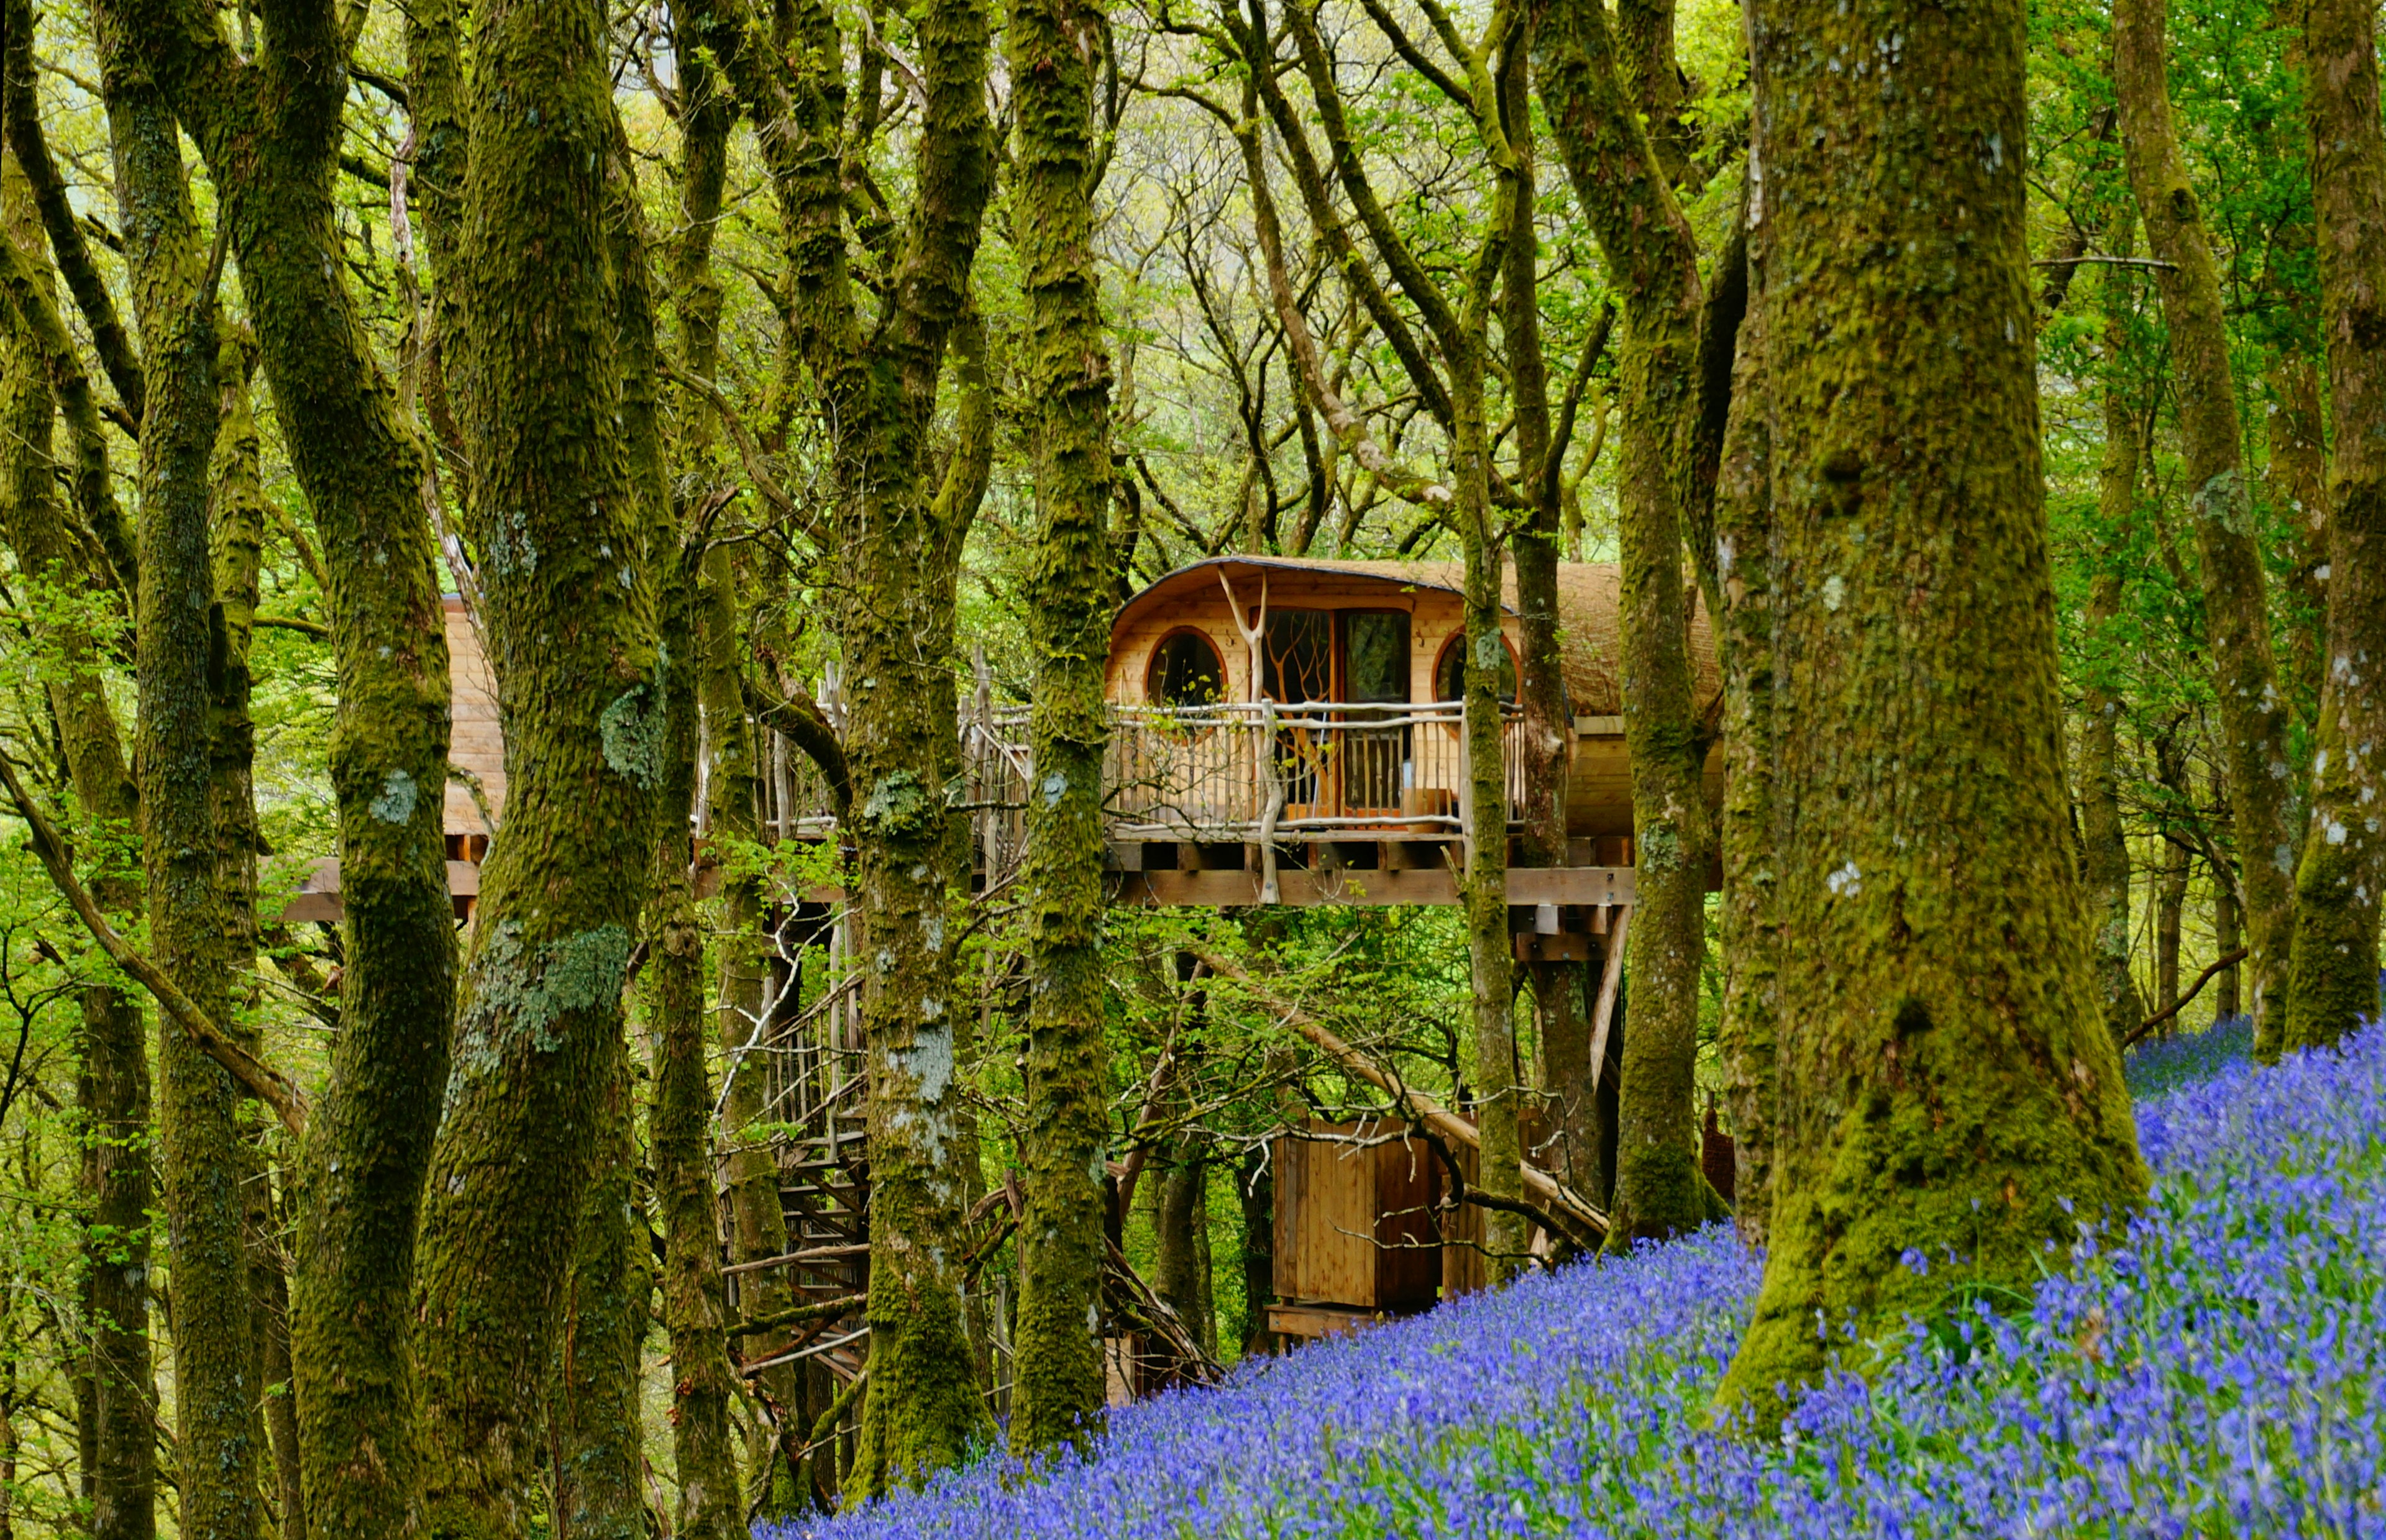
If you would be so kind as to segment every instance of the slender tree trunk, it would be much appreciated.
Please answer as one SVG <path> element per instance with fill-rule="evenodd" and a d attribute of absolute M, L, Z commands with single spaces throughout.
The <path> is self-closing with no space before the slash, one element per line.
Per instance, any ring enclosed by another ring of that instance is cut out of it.
<path fill-rule="evenodd" d="M 1726 1104 L 1735 1146 L 1734 1210 L 1737 1228 L 1751 1246 L 1764 1246 L 1769 1234 L 1777 1106 L 1776 1078 L 1781 1025 L 1778 1006 L 1778 920 L 1773 908 L 1779 877 L 1773 859 L 1775 773 L 1773 532 L 1769 426 L 1766 419 L 1766 324 L 1760 282 L 1764 244 L 1752 232 L 1749 243 L 1752 300 L 1739 336 L 1715 503 L 1717 564 L 1723 602 L 1727 783 L 1718 837 L 1723 868 L 1722 948 L 1726 983 L 1718 1033 L 1726 1068 Z"/>
<path fill-rule="evenodd" d="M 1507 49 L 1499 78 L 1501 119 L 1518 165 L 1501 296 L 1501 329 L 1517 435 L 1517 480 L 1532 499 L 1531 518 L 1514 533 L 1513 549 L 1519 628 L 1518 699 L 1522 719 L 1519 739 L 1522 783 L 1520 863 L 1529 867 L 1567 866 L 1567 804 L 1572 721 L 1561 655 L 1558 585 L 1562 468 L 1550 465 L 1553 435 L 1539 319 L 1537 208 L 1527 76 L 1528 52 L 1519 37 Z M 1586 1164 L 1580 1139 L 1589 1096 L 1588 1015 L 1581 1008 L 1576 968 L 1565 963 L 1537 962 L 1529 970 L 1541 1066 L 1541 1104 L 1556 1139 L 1551 1149 L 1533 1153 L 1545 1164 L 1571 1171 Z"/>
<path fill-rule="evenodd" d="M 1274 1258 L 1275 1208 L 1272 1165 L 1263 1147 L 1255 1146 L 1247 1154 L 1237 1180 L 1242 1223 L 1241 1256 L 1244 1306 L 1237 1339 L 1241 1353 L 1248 1358 L 1264 1357 L 1275 1351 L 1276 1338 L 1269 1325 L 1268 1309 L 1275 1296 Z"/>
<path fill-rule="evenodd" d="M 1193 1137 L 1179 1139 L 1161 1174 L 1154 1213 L 1157 1247 L 1151 1283 L 1157 1298 L 1175 1311 L 1189 1336 L 1198 1342 L 1203 1339 L 1201 1313 L 1206 1295 L 1199 1234 L 1202 1187 L 1206 1181 L 1206 1154 Z"/>
<path fill-rule="evenodd" d="M 500 3 L 478 11 L 455 285 L 459 326 L 450 336 L 464 442 L 473 470 L 464 520 L 479 551 L 483 620 L 498 690 L 509 782 L 503 828 L 487 858 L 458 1013 L 454 1067 L 425 1202 L 417 1296 L 425 1396 L 426 1504 L 434 1532 L 478 1540 L 523 1534 L 535 1475 L 539 1400 L 555 1351 L 559 1280 L 572 1256 L 596 1149 L 584 1109 L 608 1092 L 622 1032 L 621 990 L 649 871 L 667 691 L 690 688 L 657 654 L 654 568 L 674 557 L 653 435 L 652 317 L 633 198 L 616 193 L 629 171 L 613 113 L 604 16 L 597 6 Z M 612 1417 L 601 1388 L 587 1408 L 595 1450 L 607 1448 Z M 593 1473 L 584 1504 L 618 1521 L 621 1500 Z M 583 1309 L 604 1306 L 600 1283 L 580 1289 Z M 577 1249 L 588 1262 L 598 1241 L 584 1233 Z"/>
<path fill-rule="evenodd" d="M 1618 479 L 1622 565 L 1622 680 L 1636 831 L 1636 905 L 1628 945 L 1638 1013 L 1625 1051 L 1612 1248 L 1695 1226 L 1706 1214 L 1692 1093 L 1704 934 L 1704 878 L 1712 835 L 1702 783 L 1704 736 L 1698 731 L 1689 642 L 1691 598 L 1681 571 L 1684 507 L 1700 412 L 1702 292 L 1692 237 L 1641 122 L 1642 107 L 1626 95 L 1602 8 L 1589 0 L 1552 0 L 1539 24 L 1542 93 L 1581 206 L 1624 289 L 1624 429 Z M 1670 11 L 1662 26 L 1670 68 Z"/>
<path fill-rule="evenodd" d="M 2293 973 L 2284 1041 L 2295 1048 L 2333 1044 L 2379 1009 L 2380 881 L 2386 879 L 2386 361 L 2378 357 L 2386 324 L 2386 131 L 2381 131 L 2375 14 L 2347 0 L 2315 0 L 2306 11 L 2305 90 L 2313 143 L 2311 162 L 2335 434 L 2329 484 L 2328 659 L 2321 688 L 2311 830 L 2297 873 Z"/>
<path fill-rule="evenodd" d="M 2239 907 L 2228 872 L 2216 872 L 2214 886 L 2214 923 L 2216 954 L 2224 958 L 2242 945 Z M 2214 980 L 2215 1025 L 2242 1015 L 2239 968 L 2233 964 L 2222 968 Z"/>
<path fill-rule="evenodd" d="M 1513 1202 L 1523 1197 L 1520 1116 L 1523 1089 L 1513 1020 L 1513 963 L 1506 902 L 1508 808 L 1501 694 L 1506 661 L 1501 625 L 1501 548 L 1490 539 L 1480 358 L 1451 361 L 1452 396 L 1458 419 L 1454 460 L 1461 505 L 1453 516 L 1464 555 L 1463 607 L 1466 652 L 1463 730 L 1467 751 L 1467 848 L 1463 899 L 1471 965 L 1476 1116 L 1480 1138 L 1478 1186 L 1490 1196 Z M 1521 1216 L 1510 1210 L 1487 1209 L 1483 1215 L 1487 1276 L 1496 1282 L 1520 1270 L 1528 1237 Z"/>
<path fill-rule="evenodd" d="M 2169 1010 L 2179 1003 L 2179 970 L 2184 909 L 2191 858 L 2187 847 L 2166 837 L 2162 845 L 2162 860 L 2155 890 L 2154 935 L 2155 1010 Z"/>
<path fill-rule="evenodd" d="M 2270 643 L 2267 582 L 2254 538 L 2221 293 L 2208 237 L 2177 140 L 2166 78 L 2166 0 L 2116 0 L 2114 16 L 2115 72 L 2125 159 L 2156 269 L 2178 382 L 2184 470 L 2191 501 L 2216 692 L 2242 864 L 2256 1044 L 2275 1054 L 2284 1024 L 2292 923 L 2294 842 L 2289 823 L 2288 704 L 2279 692 Z"/>
<path fill-rule="evenodd" d="M 1908 1251 L 1962 1236 L 1981 1287 L 2031 1287 L 2047 1252 L 2140 1201 L 2147 1186 L 2116 1051 L 2094 1009 L 2086 918 L 2068 825 L 2034 369 L 2035 320 L 2025 231 L 2026 16 L 2018 0 L 1944 13 L 1903 0 L 1760 0 L 1750 15 L 1759 154 L 1764 169 L 1768 419 L 1776 538 L 1776 865 L 1781 920 L 1779 1106 L 1769 1252 L 1753 1322 L 1718 1394 L 1721 1410 L 1778 1418 L 1778 1385 L 1812 1381 L 1833 1350 L 1945 1299 L 1946 1279 L 1905 1267 Z M 1862 50 L 1879 63 L 1861 75 L 1841 63 Z"/>
<path fill-rule="evenodd" d="M 82 1238 L 90 1329 L 91 1446 L 82 1463 L 92 1508 L 93 1540 L 151 1540 L 156 1532 L 156 1397 L 148 1322 L 151 1253 L 150 1070 L 144 1015 L 132 993 L 96 984 L 81 990 L 79 1105 L 88 1125 L 81 1180 L 90 1206 Z M 4 467 L 6 532 L 21 582 L 38 582 L 92 603 L 106 603 L 107 582 L 88 578 L 56 490 L 55 407 L 42 357 L 20 315 L 0 307 L 0 429 L 6 434 Z M 88 879 L 95 898 L 119 925 L 138 917 L 141 891 L 122 867 L 138 815 L 137 796 L 98 668 L 99 649 L 86 627 L 57 623 L 44 628 L 44 639 L 58 655 L 47 692 L 91 851 L 99 858 Z M 34 232 L 12 158 L 0 171 L 0 220 L 11 241 L 29 247 Z"/>
<path fill-rule="evenodd" d="M 719 1129 L 729 1208 L 731 1258 L 740 1263 L 783 1255 L 790 1249 L 774 1149 L 753 1130 L 766 1117 L 764 1058 L 750 1051 L 770 1003 L 763 878 L 743 862 L 723 866 L 720 934 L 714 949 L 717 989 L 712 1009 L 717 1047 L 731 1058 Z M 741 695 L 743 650 L 735 573 L 727 549 L 715 549 L 706 557 L 702 636 L 705 714 L 710 752 L 708 828 L 722 845 L 758 838 L 756 737 Z M 763 1516 L 790 1514 L 803 1500 L 781 1455 L 784 1438 L 808 1433 L 801 1364 L 764 1371 L 759 1381 L 780 1434 L 760 1438 L 748 1479 L 764 1498 Z M 795 1301 L 786 1270 L 772 1269 L 740 1275 L 737 1289 L 741 1318 L 748 1321 L 785 1309 Z"/>
<path fill-rule="evenodd" d="M 254 793 L 255 725 L 250 713 L 252 623 L 260 600 L 259 574 L 267 511 L 260 473 L 260 444 L 252 408 L 246 352 L 238 333 L 225 327 L 218 351 L 219 420 L 210 471 L 210 538 L 220 644 L 220 668 L 213 667 L 213 782 L 225 963 L 234 1014 L 245 1016 L 257 1008 L 259 985 L 256 974 L 257 858 L 261 843 Z M 278 1486 L 275 1522 L 278 1540 L 307 1540 L 307 1524 L 289 1328 L 289 1298 L 282 1228 L 263 1128 L 250 1128 L 245 1172 L 257 1395 Z"/>
<path fill-rule="evenodd" d="M 2145 1014 L 2130 966 L 2131 916 L 2129 859 L 2119 794 L 2118 725 L 2123 702 L 2102 676 L 2091 679 L 2084 700 L 2080 746 L 2081 835 L 2096 986 L 2103 1021 L 2116 1045 L 2126 1041 Z M 2119 269 L 2108 269 L 2102 283 L 2105 318 L 2105 369 L 2102 386 L 2104 429 L 2103 456 L 2099 471 L 2098 540 L 2086 617 L 2091 645 L 2100 657 L 2113 647 L 2109 633 L 2120 613 L 2124 581 L 2119 565 L 2134 521 L 2139 472 L 2137 421 L 2123 383 L 2128 289 Z"/>
<path fill-rule="evenodd" d="M 2192 849 L 2182 825 L 2190 802 L 2184 748 L 2178 736 L 2184 724 L 2175 723 L 2154 742 L 2155 783 L 2164 790 L 2166 810 L 2158 823 L 2159 853 L 2154 895 L 2154 1007 L 2157 1011 L 2169 1009 L 2178 1003 L 2182 925 Z"/>
<path fill-rule="evenodd" d="M 731 1258 L 743 1263 L 789 1250 L 774 1151 L 747 1131 L 764 1115 L 764 1079 L 747 1050 L 762 1021 L 769 995 L 763 879 L 744 862 L 723 867 L 720 939 L 714 948 L 718 990 L 713 1010 L 720 1049 L 732 1057 L 720 1132 L 728 1186 Z M 723 293 L 712 269 L 714 237 L 722 217 L 730 136 L 738 111 L 717 61 L 738 56 L 738 19 L 701 1 L 673 6 L 672 16 L 680 48 L 683 142 L 681 237 L 674 249 L 672 290 L 679 317 L 679 362 L 691 375 L 710 382 L 719 372 L 719 319 Z M 700 688 L 709 752 L 707 827 L 725 845 L 758 838 L 756 743 L 741 688 L 744 665 L 735 571 L 725 546 L 706 555 L 701 589 Z M 749 1481 L 762 1493 L 761 1516 L 784 1517 L 798 1501 L 781 1452 L 785 1437 L 807 1433 L 800 1365 L 765 1370 L 758 1386 L 779 1437 L 759 1422 Z M 785 1309 L 794 1300 L 787 1271 L 774 1269 L 744 1275 L 737 1289 L 741 1317 L 749 1321 Z M 710 404 L 691 400 L 677 440 L 682 460 L 701 471 L 716 440 Z"/>
<path fill-rule="evenodd" d="M 1098 0 L 1013 0 L 1007 34 L 1017 129 L 1014 221 L 1028 319 L 1023 377 L 1032 417 L 1038 529 L 1027 595 L 1036 676 L 1030 732 L 1036 784 L 1029 796 L 1025 886 L 1030 922 L 1026 1133 L 1020 1142 L 1029 1206 L 1020 1226 L 1021 1296 L 1014 1356 L 1011 1447 L 1023 1456 L 1090 1441 L 1101 1430 L 1106 1390 L 1096 1323 L 1103 1259 L 1102 1186 L 1109 1084 L 1102 959 L 1103 763 L 1109 730 L 1104 689 L 1114 595 L 1110 567 L 1110 363 L 1103 344 L 1092 239 L 1094 74 L 1106 26 Z"/>
<path fill-rule="evenodd" d="M 559 1290 L 560 1350 L 548 1390 L 554 1455 L 552 1530 L 557 1540 L 647 1540 L 647 1513 L 642 1493 L 643 1432 L 639 1412 L 639 1374 L 653 1279 L 644 1259 L 649 1236 L 638 1198 L 630 1063 L 625 1046 L 616 1035 L 598 1045 L 606 1060 L 594 1096 L 594 1115 L 584 1106 L 580 1117 L 592 1127 L 592 1178 L 581 1189 L 572 1253 Z"/>
<path fill-rule="evenodd" d="M 672 1528 L 681 1540 L 743 1540 L 744 1512 L 729 1414 L 735 1384 L 724 1336 L 725 1306 L 710 1129 L 712 1097 L 708 1070 L 703 927 L 692 890 L 693 843 L 690 820 L 696 791 L 698 701 L 694 692 L 679 688 L 668 695 L 661 756 L 664 773 L 658 811 L 653 896 L 648 907 L 647 981 L 652 1076 L 648 1133 L 656 1204 L 665 1240 L 660 1302 L 671 1346 L 672 1446 L 681 1496 Z M 666 657 L 696 657 L 700 552 L 670 562 L 663 575 L 659 638 Z"/>

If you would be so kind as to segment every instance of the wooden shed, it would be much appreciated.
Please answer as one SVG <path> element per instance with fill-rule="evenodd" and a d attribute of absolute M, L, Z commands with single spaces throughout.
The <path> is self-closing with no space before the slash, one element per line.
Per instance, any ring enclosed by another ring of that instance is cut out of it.
<path fill-rule="evenodd" d="M 1344 1329 L 1358 1321 L 1428 1309 L 1446 1292 L 1463 1292 L 1465 1276 L 1445 1281 L 1445 1258 L 1463 1254 L 1442 1248 L 1436 1211 L 1447 1185 L 1438 1153 L 1421 1137 L 1405 1136 L 1397 1124 L 1309 1121 L 1273 1142 L 1275 1284 L 1276 1299 L 1268 1311 L 1269 1329 L 1286 1336 L 1315 1336 Z"/>

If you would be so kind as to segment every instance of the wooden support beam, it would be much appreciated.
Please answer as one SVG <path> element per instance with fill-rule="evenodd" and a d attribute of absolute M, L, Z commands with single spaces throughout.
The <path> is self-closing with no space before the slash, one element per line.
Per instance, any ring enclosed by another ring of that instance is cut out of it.
<path fill-rule="evenodd" d="M 1631 913 L 1629 904 L 1618 908 L 1606 948 L 1601 979 L 1594 1013 L 1589 1056 L 1592 1094 L 1597 1092 L 1603 1065 L 1622 973 Z"/>
<path fill-rule="evenodd" d="M 1289 906 L 1454 906 L 1459 902 L 1456 877 L 1446 869 L 1413 870 L 1278 870 L 1278 901 Z M 1246 870 L 1179 870 L 1121 873 L 1113 902 L 1125 905 L 1207 908 L 1253 907 L 1261 903 L 1262 873 Z M 1507 873 L 1507 897 L 1512 906 L 1627 906 L 1635 897 L 1635 873 L 1628 868 L 1514 868 Z"/>
<path fill-rule="evenodd" d="M 1353 1332 L 1386 1319 L 1381 1314 L 1326 1307 L 1295 1304 L 1269 1306 L 1267 1315 L 1269 1330 L 1281 1335 L 1315 1338 Z"/>

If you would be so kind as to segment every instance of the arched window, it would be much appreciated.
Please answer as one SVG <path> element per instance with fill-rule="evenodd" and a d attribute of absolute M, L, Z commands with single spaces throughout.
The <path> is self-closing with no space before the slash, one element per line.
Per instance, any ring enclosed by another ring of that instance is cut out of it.
<path fill-rule="evenodd" d="M 1463 700 L 1465 687 L 1465 636 L 1462 631 L 1450 638 L 1442 648 L 1435 667 L 1436 699 L 1439 701 Z M 1516 700 L 1516 663 L 1513 649 L 1509 648 L 1503 636 L 1499 695 L 1503 703 L 1512 704 Z"/>
<path fill-rule="evenodd" d="M 1154 706 L 1181 707 L 1211 705 L 1224 699 L 1224 676 L 1222 657 L 1208 638 L 1198 631 L 1187 629 L 1170 632 L 1154 649 L 1146 677 L 1146 700 Z"/>

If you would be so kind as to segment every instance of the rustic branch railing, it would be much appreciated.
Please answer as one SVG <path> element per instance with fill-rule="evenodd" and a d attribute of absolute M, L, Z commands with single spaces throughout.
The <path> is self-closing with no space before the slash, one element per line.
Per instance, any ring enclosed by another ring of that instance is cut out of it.
<path fill-rule="evenodd" d="M 1231 703 L 1183 707 L 1114 707 L 1105 770 L 1107 813 L 1116 840 L 1264 843 L 1325 838 L 1447 839 L 1463 835 L 1467 773 L 1463 702 L 1386 705 L 1327 702 Z M 973 845 L 989 881 L 1013 869 L 1024 845 L 1024 808 L 1034 782 L 1025 708 L 976 706 L 961 727 L 966 796 L 977 831 Z M 1520 714 L 1510 707 L 1501 734 L 1510 820 L 1523 802 Z M 793 810 L 785 826 L 805 837 L 827 833 L 826 808 L 806 806 Z"/>
<path fill-rule="evenodd" d="M 1459 702 L 1388 705 L 1308 702 L 1293 704 L 1239 703 L 1181 708 L 1115 707 L 1106 773 L 1113 831 L 1120 839 L 1242 840 L 1343 834 L 1445 838 L 1462 833 L 1467 774 L 1463 705 Z M 1502 732 L 1510 817 L 1522 800 L 1521 721 L 1512 710 Z"/>

